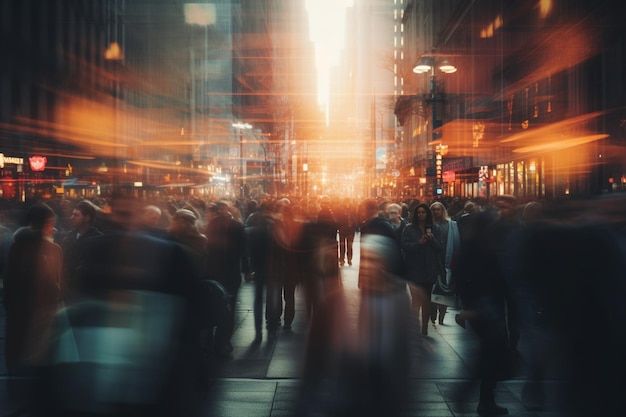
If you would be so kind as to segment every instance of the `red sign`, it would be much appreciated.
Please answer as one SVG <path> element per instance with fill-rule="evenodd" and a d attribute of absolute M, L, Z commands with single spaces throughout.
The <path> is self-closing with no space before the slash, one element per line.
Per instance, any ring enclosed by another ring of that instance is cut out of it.
<path fill-rule="evenodd" d="M 32 171 L 44 171 L 47 162 L 47 158 L 42 156 L 31 156 L 33 157 L 29 157 L 29 161 L 30 167 Z"/>
<path fill-rule="evenodd" d="M 443 174 L 443 182 L 454 182 L 456 178 L 455 171 L 444 171 Z"/>

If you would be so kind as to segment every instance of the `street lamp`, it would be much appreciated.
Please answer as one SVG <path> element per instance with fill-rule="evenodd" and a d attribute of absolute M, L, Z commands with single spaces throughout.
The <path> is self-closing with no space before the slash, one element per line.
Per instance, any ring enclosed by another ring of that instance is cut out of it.
<path fill-rule="evenodd" d="M 429 72 L 434 76 L 434 72 L 436 57 L 427 55 L 422 55 L 419 59 L 417 63 L 413 69 L 413 72 L 419 74 Z M 448 74 L 456 72 L 457 68 L 453 65 L 449 63 L 447 59 L 442 59 L 439 63 L 438 69 L 442 72 Z"/>
<path fill-rule="evenodd" d="M 456 73 L 457 69 L 454 65 L 450 64 L 447 59 L 431 55 L 422 55 L 413 69 L 413 72 L 417 74 L 430 73 L 429 92 L 424 95 L 424 101 L 431 105 L 431 140 L 439 139 L 434 129 L 441 127 L 443 121 L 438 118 L 438 105 L 445 101 L 443 94 L 439 94 L 437 90 L 437 76 L 434 68 L 438 66 L 439 71 L 448 74 Z M 436 177 L 433 192 L 437 195 L 442 194 L 442 189 L 443 177 L 442 173 L 443 163 L 443 157 L 447 151 L 447 145 L 445 151 L 438 146 L 435 153 L 435 171 Z"/>
<path fill-rule="evenodd" d="M 240 197 L 244 199 L 244 167 L 243 144 L 243 131 L 247 130 L 252 128 L 252 125 L 248 123 L 237 122 L 232 124 L 232 127 L 239 129 L 239 150 L 240 164 L 239 168 L 240 184 Z"/>

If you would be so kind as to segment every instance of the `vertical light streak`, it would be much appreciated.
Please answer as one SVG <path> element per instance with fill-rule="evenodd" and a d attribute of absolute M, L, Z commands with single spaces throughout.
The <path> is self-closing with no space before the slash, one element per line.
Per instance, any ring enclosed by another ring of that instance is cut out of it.
<path fill-rule="evenodd" d="M 339 63 L 339 57 L 344 46 L 345 30 L 345 13 L 347 8 L 352 6 L 353 0 L 306 0 L 306 6 L 309 16 L 310 39 L 314 43 L 315 47 L 318 85 L 318 102 L 327 114 L 328 107 L 330 74 L 331 68 Z"/>

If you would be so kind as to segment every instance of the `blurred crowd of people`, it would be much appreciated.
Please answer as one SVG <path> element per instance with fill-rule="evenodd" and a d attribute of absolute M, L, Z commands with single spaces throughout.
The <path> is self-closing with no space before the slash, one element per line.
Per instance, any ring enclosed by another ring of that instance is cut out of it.
<path fill-rule="evenodd" d="M 220 362 L 232 357 L 238 295 L 242 282 L 253 282 L 254 344 L 276 337 L 279 328 L 290 330 L 294 320 L 297 287 L 303 290 L 308 331 L 302 390 L 296 415 L 376 416 L 400 414 L 406 398 L 411 346 L 408 329 L 412 313 L 419 324 L 419 333 L 426 339 L 432 326 L 443 325 L 449 308 L 455 309 L 454 322 L 475 332 L 481 342 L 479 416 L 506 415 L 507 409 L 495 403 L 496 382 L 514 376 L 519 343 L 525 343 L 532 380 L 524 389 L 523 399 L 530 409 L 543 406 L 542 383 L 555 363 L 570 371 L 571 409 L 575 415 L 595 414 L 598 408 L 613 415 L 624 384 L 626 334 L 621 296 L 625 293 L 626 226 L 623 197 L 609 197 L 580 201 L 521 201 L 509 194 L 486 199 L 392 200 L 321 196 L 315 200 L 268 196 L 255 200 L 217 199 L 139 200 L 121 191 L 97 200 L 52 200 L 16 204 L 5 202 L 0 209 L 0 259 L 7 319 L 6 360 L 10 376 L 32 375 L 38 402 L 33 411 L 45 415 L 79 413 L 113 415 L 192 415 L 200 409 Z M 352 266 L 358 256 L 360 301 L 356 340 L 345 340 L 347 322 L 340 270 Z M 332 401 L 321 401 L 320 392 L 330 379 L 336 388 Z M 592 339 L 592 329 L 601 328 L 604 341 Z M 355 255 L 355 239 L 361 251 Z"/>

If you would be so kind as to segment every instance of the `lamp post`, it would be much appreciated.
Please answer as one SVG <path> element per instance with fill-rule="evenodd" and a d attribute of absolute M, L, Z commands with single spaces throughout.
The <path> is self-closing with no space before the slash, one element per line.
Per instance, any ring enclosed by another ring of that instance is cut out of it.
<path fill-rule="evenodd" d="M 442 126 L 442 121 L 438 117 L 438 107 L 439 103 L 444 102 L 445 98 L 437 92 L 437 76 L 435 70 L 435 65 L 438 64 L 438 69 L 445 74 L 451 74 L 456 72 L 457 68 L 449 63 L 446 59 L 439 59 L 435 56 L 429 55 L 423 55 L 418 61 L 416 65 L 413 69 L 413 73 L 420 74 L 430 72 L 429 91 L 425 96 L 425 102 L 431 104 L 431 141 L 438 139 L 434 130 Z M 447 152 L 447 145 L 444 153 L 440 143 L 437 147 L 435 155 L 435 180 L 433 194 L 438 195 L 442 193 L 442 185 L 443 179 L 442 166 L 443 157 Z"/>
<path fill-rule="evenodd" d="M 240 197 L 244 198 L 244 167 L 243 144 L 243 133 L 244 129 L 250 129 L 253 127 L 248 123 L 237 122 L 232 124 L 233 127 L 239 129 L 239 166 L 240 188 Z"/>

